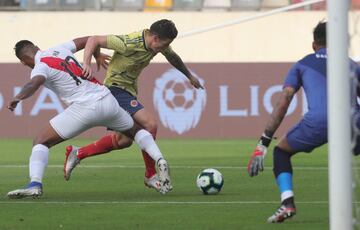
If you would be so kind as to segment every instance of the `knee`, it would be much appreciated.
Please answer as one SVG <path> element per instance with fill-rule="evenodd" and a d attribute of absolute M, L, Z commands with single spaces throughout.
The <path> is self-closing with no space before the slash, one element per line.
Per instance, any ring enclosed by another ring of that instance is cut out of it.
<path fill-rule="evenodd" d="M 45 146 L 49 148 L 52 147 L 52 143 L 50 143 L 50 141 L 45 138 L 39 137 L 37 137 L 33 139 L 33 146 L 40 144 Z"/>
<path fill-rule="evenodd" d="M 155 138 L 157 131 L 158 126 L 157 125 L 156 121 L 153 119 L 150 120 L 152 121 L 148 121 L 144 126 L 145 129 L 152 134 L 154 138 Z"/>
<path fill-rule="evenodd" d="M 127 140 L 127 141 L 123 143 L 123 148 L 128 148 L 132 145 L 133 141 L 130 139 Z"/>
<path fill-rule="evenodd" d="M 114 148 L 116 149 L 120 149 L 127 148 L 131 146 L 133 142 L 132 139 L 131 139 L 124 135 L 120 133 L 115 133 L 113 137 L 114 141 L 115 145 L 114 143 Z"/>

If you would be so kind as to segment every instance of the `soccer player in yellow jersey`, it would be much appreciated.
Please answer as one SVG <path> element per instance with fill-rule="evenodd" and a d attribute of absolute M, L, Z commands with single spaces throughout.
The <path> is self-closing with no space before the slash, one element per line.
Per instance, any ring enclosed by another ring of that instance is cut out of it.
<path fill-rule="evenodd" d="M 142 71 L 159 52 L 163 54 L 169 62 L 171 64 L 185 75 L 193 86 L 198 89 L 204 89 L 198 80 L 189 71 L 181 59 L 171 48 L 170 44 L 176 37 L 178 32 L 173 22 L 166 19 L 162 19 L 152 24 L 150 29 L 146 29 L 125 35 L 94 36 L 89 38 L 85 47 L 83 73 L 84 77 L 92 78 L 91 59 L 92 54 L 100 47 L 115 50 L 108 66 L 104 83 L 111 91 L 117 100 L 121 107 L 130 113 L 136 123 L 150 132 L 155 140 L 157 129 L 156 120 L 152 114 L 145 110 L 141 103 L 137 99 L 138 88 L 137 87 L 137 81 L 139 76 Z M 86 146 L 79 148 L 72 146 L 67 146 L 67 155 L 72 154 L 77 154 L 78 161 L 65 162 L 69 171 L 65 171 L 65 178 L 69 179 L 72 169 L 83 159 L 87 157 L 105 153 L 118 149 L 129 147 L 132 143 L 131 139 L 116 131 L 114 134 L 108 135 Z M 159 178 L 156 172 L 154 157 L 153 158 L 143 151 L 143 156 L 146 168 L 144 181 L 145 185 L 158 191 L 160 190 Z"/>

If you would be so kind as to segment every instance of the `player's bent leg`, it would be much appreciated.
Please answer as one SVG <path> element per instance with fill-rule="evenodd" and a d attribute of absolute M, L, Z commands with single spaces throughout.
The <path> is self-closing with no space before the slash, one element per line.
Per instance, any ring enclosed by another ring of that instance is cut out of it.
<path fill-rule="evenodd" d="M 147 112 L 144 108 L 140 110 L 133 114 L 133 118 L 138 125 L 139 125 L 151 133 L 155 141 L 156 138 L 157 130 L 157 125 L 156 120 L 151 113 Z M 145 172 L 145 178 L 149 178 L 156 174 L 155 162 L 149 155 L 146 151 L 142 151 L 142 154 L 146 169 Z"/>
<path fill-rule="evenodd" d="M 110 151 L 125 148 L 131 146 L 131 139 L 128 138 L 120 133 L 113 133 L 103 137 L 88 145 L 79 148 L 78 155 L 78 159 L 82 160 L 88 157 L 92 157 L 93 156 L 110 152 Z"/>
<path fill-rule="evenodd" d="M 155 140 L 156 134 L 156 121 L 154 117 L 144 109 L 143 105 L 138 101 L 136 97 L 133 96 L 126 91 L 122 89 L 115 87 L 109 87 L 110 90 L 120 106 L 128 112 L 133 118 L 138 125 L 142 128 L 144 128 L 150 132 L 151 132 Z M 150 178 L 154 178 L 154 175 L 156 175 L 155 161 L 143 150 L 142 153 L 145 165 L 145 174 L 144 183 L 147 184 Z"/>
<path fill-rule="evenodd" d="M 281 204 L 274 214 L 268 218 L 267 222 L 272 223 L 280 223 L 289 218 L 293 217 L 296 213 L 296 209 L 294 199 L 293 185 L 292 174 L 293 174 L 291 162 L 291 157 L 294 153 L 288 142 L 286 137 L 283 137 L 280 141 L 278 145 L 274 148 L 273 157 L 273 163 L 274 167 L 273 169 L 275 178 L 281 194 Z"/>
<path fill-rule="evenodd" d="M 48 126 L 34 139 L 32 151 L 29 164 L 30 183 L 24 188 L 14 190 L 7 193 L 7 196 L 12 199 L 17 199 L 29 197 L 40 197 L 43 193 L 42 181 L 45 170 L 48 163 L 49 147 L 53 146 L 63 141 L 63 138 L 59 136 L 55 131 L 49 123 Z"/>
<path fill-rule="evenodd" d="M 79 164 L 81 160 L 85 159 L 85 158 L 107 153 L 111 151 L 130 147 L 132 144 L 132 140 L 126 136 L 118 132 L 114 132 L 114 133 L 103 137 L 100 139 L 86 146 L 80 148 L 72 145 L 66 147 L 66 151 L 65 154 L 66 158 L 64 164 L 64 176 L 65 180 L 69 180 L 73 169 Z"/>
<path fill-rule="evenodd" d="M 134 138 L 135 142 L 139 145 L 141 149 L 147 152 L 151 157 L 153 159 L 157 162 L 158 169 L 158 173 L 161 187 L 160 190 L 161 193 L 164 194 L 172 190 L 172 187 L 170 177 L 170 172 L 168 164 L 161 153 L 152 136 L 149 132 L 143 129 L 142 129 L 138 131 L 137 130 L 137 127 L 134 127 L 135 131 L 133 130 L 128 131 L 130 132 L 125 132 L 127 135 L 132 136 L 130 135 L 136 131 L 136 133 Z"/>
<path fill-rule="evenodd" d="M 64 176 L 66 180 L 69 180 L 73 169 L 85 158 L 101 154 L 107 153 L 113 150 L 128 147 L 131 145 L 132 141 L 126 137 L 120 138 L 121 133 L 116 132 L 109 135 L 107 135 L 92 143 L 86 146 L 79 148 L 72 146 L 67 146 L 65 155 L 66 155 L 64 166 Z M 91 119 L 88 119 L 88 126 L 101 125 L 117 131 L 121 131 L 130 129 L 134 124 L 134 122 L 130 115 L 123 109 L 113 105 L 117 103 L 114 97 L 109 94 L 109 95 L 103 98 L 101 102 L 97 103 L 95 110 L 97 115 Z"/>

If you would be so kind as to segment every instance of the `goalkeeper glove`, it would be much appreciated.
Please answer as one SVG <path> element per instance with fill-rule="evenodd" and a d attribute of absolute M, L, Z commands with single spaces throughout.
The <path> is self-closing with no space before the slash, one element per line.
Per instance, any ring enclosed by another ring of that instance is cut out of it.
<path fill-rule="evenodd" d="M 267 147 L 268 147 L 271 141 L 271 137 L 269 137 L 264 134 L 263 134 L 260 139 L 249 161 L 247 169 L 248 171 L 249 176 L 252 177 L 258 175 L 259 171 L 263 171 L 264 169 L 264 159 L 266 155 L 267 151 Z"/>

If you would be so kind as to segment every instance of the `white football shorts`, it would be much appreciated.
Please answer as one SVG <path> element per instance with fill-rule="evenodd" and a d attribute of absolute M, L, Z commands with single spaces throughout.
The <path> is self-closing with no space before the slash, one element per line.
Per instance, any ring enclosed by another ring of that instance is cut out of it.
<path fill-rule="evenodd" d="M 133 119 L 126 111 L 119 106 L 115 98 L 109 93 L 101 99 L 87 104 L 83 103 L 76 103 L 72 104 L 61 113 L 51 119 L 50 122 L 51 125 L 60 137 L 64 139 L 68 139 L 72 138 L 89 129 L 93 127 L 99 126 L 103 126 L 119 132 L 125 131 L 133 127 L 134 123 Z"/>

